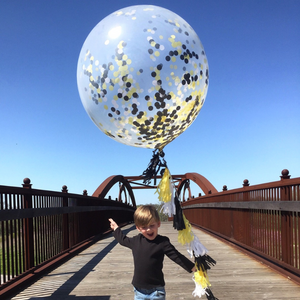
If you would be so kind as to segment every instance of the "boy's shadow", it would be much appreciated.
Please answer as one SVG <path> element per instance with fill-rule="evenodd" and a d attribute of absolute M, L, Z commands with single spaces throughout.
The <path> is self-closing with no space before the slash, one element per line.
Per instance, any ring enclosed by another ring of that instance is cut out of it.
<path fill-rule="evenodd" d="M 93 296 L 83 296 L 69 295 L 79 283 L 86 277 L 103 258 L 117 245 L 117 241 L 114 240 L 88 262 L 78 271 L 58 288 L 51 296 L 45 297 L 37 297 L 35 296 L 28 299 L 33 300 L 39 300 L 43 299 L 52 300 L 95 300 L 109 300 L 111 295 Z M 121 231 L 125 234 L 137 228 L 134 225 L 129 228 Z M 111 233 L 105 237 L 101 240 L 107 239 L 105 238 L 111 237 Z"/>

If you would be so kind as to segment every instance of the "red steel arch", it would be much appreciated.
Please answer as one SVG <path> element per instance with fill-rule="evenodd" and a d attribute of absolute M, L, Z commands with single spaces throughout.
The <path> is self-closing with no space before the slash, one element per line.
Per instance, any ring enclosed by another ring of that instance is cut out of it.
<path fill-rule="evenodd" d="M 118 201 L 122 201 L 122 193 L 124 193 L 125 197 L 125 203 L 128 203 L 127 195 L 126 191 L 127 191 L 130 197 L 131 201 L 133 207 L 136 207 L 136 204 L 135 199 L 131 185 L 125 177 L 121 175 L 114 175 L 109 177 L 104 181 L 103 181 L 95 191 L 92 196 L 101 198 L 105 198 L 110 189 L 116 184 L 119 184 L 119 192 Z"/>
<path fill-rule="evenodd" d="M 216 193 L 218 192 L 214 186 L 203 176 L 197 173 L 186 173 L 186 174 L 182 176 L 177 186 L 177 193 L 179 196 L 183 187 L 185 191 L 187 188 L 189 192 L 189 198 L 191 198 L 191 193 L 189 183 L 190 179 L 191 180 L 199 186 L 204 193 L 205 195 L 210 194 Z M 186 199 L 181 199 L 184 200 Z"/>
<path fill-rule="evenodd" d="M 99 185 L 99 186 L 95 191 L 92 196 L 103 198 L 105 198 L 110 189 L 116 184 L 119 184 L 119 193 L 118 200 L 122 202 L 122 194 L 124 192 L 126 204 L 127 202 L 127 191 L 129 195 L 133 206 L 136 207 L 136 203 L 135 198 L 133 192 L 134 189 L 155 189 L 158 187 L 155 185 L 149 185 L 143 184 L 144 176 L 130 176 L 114 175 L 109 177 Z M 182 190 L 188 189 L 189 193 L 189 198 L 191 198 L 191 193 L 189 183 L 190 180 L 197 184 L 205 194 L 212 194 L 218 192 L 214 186 L 203 176 L 197 173 L 187 173 L 183 175 L 171 175 L 178 194 L 179 196 Z M 159 175 L 155 178 L 160 179 L 163 177 Z M 186 200 L 182 199 L 184 201 Z"/>

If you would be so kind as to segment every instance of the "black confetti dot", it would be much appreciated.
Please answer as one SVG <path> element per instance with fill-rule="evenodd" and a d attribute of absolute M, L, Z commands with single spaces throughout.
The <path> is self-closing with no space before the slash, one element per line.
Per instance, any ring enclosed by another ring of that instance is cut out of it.
<path fill-rule="evenodd" d="M 156 72 L 152 72 L 151 75 L 152 77 L 156 77 Z"/>
<path fill-rule="evenodd" d="M 166 61 L 170 61 L 171 57 L 170 59 L 170 56 L 166 56 L 165 60 L 166 58 Z"/>
<path fill-rule="evenodd" d="M 163 66 L 163 64 L 159 64 L 157 67 L 158 70 L 162 70 Z"/>

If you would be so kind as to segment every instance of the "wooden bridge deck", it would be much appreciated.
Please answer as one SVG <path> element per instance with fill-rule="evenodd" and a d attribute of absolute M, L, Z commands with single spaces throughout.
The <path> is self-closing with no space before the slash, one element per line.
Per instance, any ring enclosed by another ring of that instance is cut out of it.
<path fill-rule="evenodd" d="M 131 251 L 117 244 L 111 235 L 90 247 L 12 298 L 12 300 L 42 299 L 65 300 L 122 300 L 133 299 L 133 294 L 131 282 L 133 271 Z M 217 264 L 208 273 L 211 284 L 211 289 L 216 297 L 220 300 L 231 300 L 235 299 L 252 300 L 269 299 L 273 300 L 286 299 L 300 299 L 300 286 L 270 269 L 266 266 L 207 234 L 197 229 L 192 229 L 209 251 L 210 256 L 216 260 Z M 194 285 L 191 274 L 182 269 L 167 258 L 165 258 L 164 269 L 166 285 L 167 300 L 192 299 L 200 299 L 192 296 Z M 173 244 L 184 254 L 189 255 L 184 247 L 177 242 L 177 231 L 173 229 L 171 222 L 162 223 L 159 233 L 168 236 Z M 131 225 L 123 228 L 130 236 L 137 234 L 135 228 Z M 207 299 L 203 295 L 201 299 Z"/>

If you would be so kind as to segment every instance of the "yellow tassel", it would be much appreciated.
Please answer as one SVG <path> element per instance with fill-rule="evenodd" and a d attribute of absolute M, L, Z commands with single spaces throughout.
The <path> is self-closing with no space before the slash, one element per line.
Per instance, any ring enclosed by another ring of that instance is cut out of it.
<path fill-rule="evenodd" d="M 159 195 L 159 200 L 164 202 L 166 203 L 170 201 L 171 201 L 172 195 L 172 190 L 171 177 L 168 169 L 166 168 L 164 172 L 163 176 L 159 184 L 155 193 L 158 193 Z"/>
<path fill-rule="evenodd" d="M 178 242 L 182 244 L 182 245 L 191 243 L 194 239 L 194 234 L 193 234 L 191 226 L 189 222 L 186 218 L 184 214 L 183 213 L 183 217 L 185 225 L 186 228 L 178 231 Z"/>
<path fill-rule="evenodd" d="M 207 273 L 206 271 L 198 270 L 196 270 L 198 271 L 194 273 L 194 278 L 195 282 L 199 284 L 204 289 L 211 285 L 208 278 Z"/>

